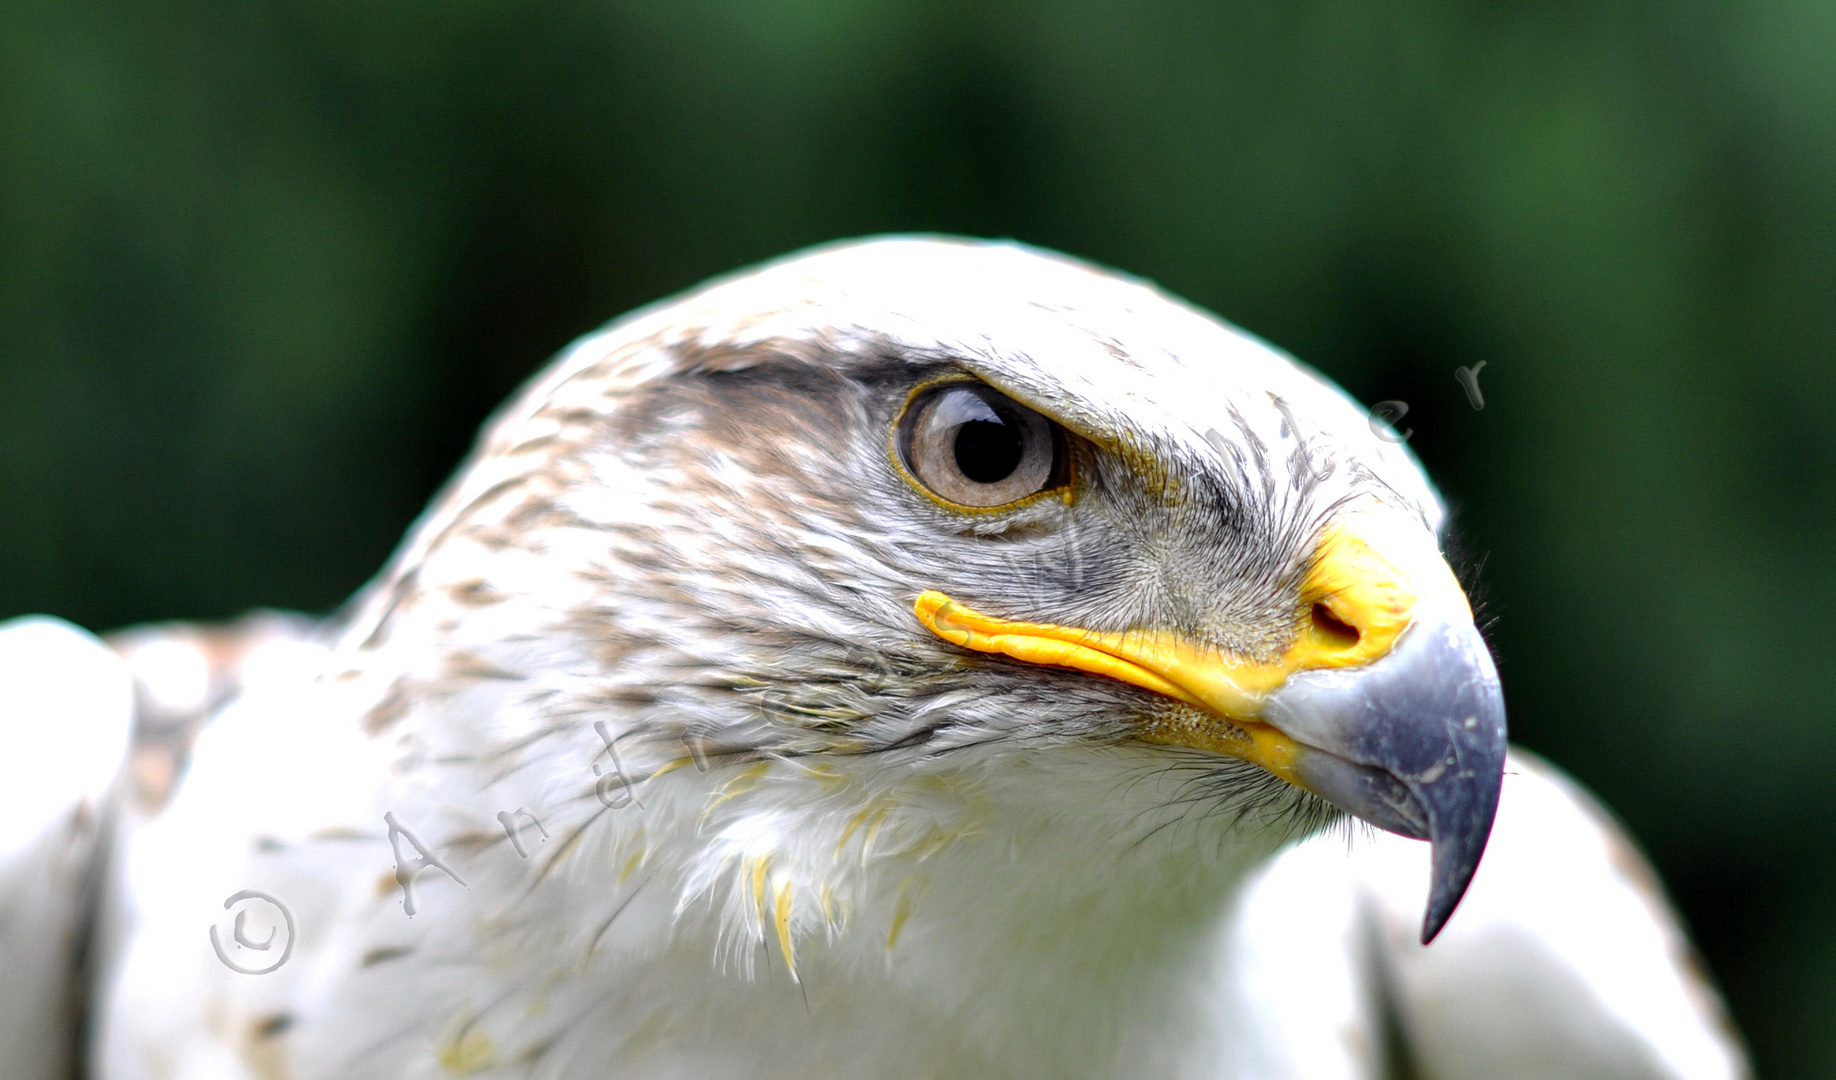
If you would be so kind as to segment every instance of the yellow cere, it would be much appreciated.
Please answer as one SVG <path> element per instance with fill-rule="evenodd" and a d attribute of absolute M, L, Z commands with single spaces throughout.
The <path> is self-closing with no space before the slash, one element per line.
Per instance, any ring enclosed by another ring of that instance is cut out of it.
<path fill-rule="evenodd" d="M 1149 628 L 1103 631 L 1002 619 L 973 610 L 934 590 L 921 593 L 913 608 L 919 620 L 940 637 L 962 647 L 1109 677 L 1173 698 L 1200 711 L 1168 719 L 1142 734 L 1148 740 L 1197 748 L 1250 760 L 1293 782 L 1292 765 L 1301 748 L 1277 730 L 1256 720 L 1267 697 L 1296 671 L 1365 665 L 1387 655 L 1427 594 L 1453 595 L 1464 610 L 1465 599 L 1427 529 L 1414 517 L 1372 500 L 1345 510 L 1326 530 L 1301 590 L 1297 630 L 1292 646 L 1274 662 L 1233 656 L 1173 631 Z"/>

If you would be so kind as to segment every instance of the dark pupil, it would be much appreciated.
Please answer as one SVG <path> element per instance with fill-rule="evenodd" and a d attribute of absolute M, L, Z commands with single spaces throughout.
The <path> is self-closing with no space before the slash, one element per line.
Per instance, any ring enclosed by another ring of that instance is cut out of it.
<path fill-rule="evenodd" d="M 1012 474 L 1023 457 L 1020 427 L 997 420 L 973 420 L 960 425 L 954 443 L 955 462 L 965 477 L 976 483 L 989 484 L 1003 480 Z"/>

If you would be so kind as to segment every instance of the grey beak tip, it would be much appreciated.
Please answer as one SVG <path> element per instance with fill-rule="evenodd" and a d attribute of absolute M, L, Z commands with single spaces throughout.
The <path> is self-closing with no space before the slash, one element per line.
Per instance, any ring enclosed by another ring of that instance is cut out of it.
<path fill-rule="evenodd" d="M 1420 941 L 1427 946 L 1439 935 L 1465 895 L 1484 849 L 1488 828 L 1479 832 L 1475 850 L 1467 851 L 1468 844 L 1436 842 L 1433 852 L 1433 866 L 1430 893 L 1424 915 Z"/>
<path fill-rule="evenodd" d="M 1487 814 L 1485 821 L 1455 838 L 1434 841 L 1432 860 L 1433 864 L 1430 892 L 1422 923 L 1421 944 L 1428 945 L 1438 936 L 1464 897 L 1478 866 L 1489 836 L 1491 814 Z"/>
<path fill-rule="evenodd" d="M 1447 725 L 1448 761 L 1458 761 L 1457 770 L 1431 783 L 1409 785 L 1428 810 L 1432 848 L 1431 886 L 1420 939 L 1426 946 L 1441 932 L 1468 889 L 1488 843 L 1501 792 L 1507 740 L 1502 696 L 1494 680 L 1470 683 L 1460 695 L 1462 723 Z"/>
<path fill-rule="evenodd" d="M 1413 626 L 1389 656 L 1367 668 L 1316 672 L 1293 677 L 1270 701 L 1264 715 L 1272 724 L 1320 753 L 1303 756 L 1298 767 L 1304 782 L 1320 795 L 1381 828 L 1431 842 L 1433 870 L 1421 937 L 1425 945 L 1441 932 L 1470 885 L 1489 838 L 1501 788 L 1507 738 L 1503 698 L 1489 651 L 1470 621 Z"/>

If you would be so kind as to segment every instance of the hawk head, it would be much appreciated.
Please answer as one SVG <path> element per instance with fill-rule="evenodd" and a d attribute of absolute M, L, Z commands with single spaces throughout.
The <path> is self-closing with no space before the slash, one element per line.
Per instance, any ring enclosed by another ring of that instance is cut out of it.
<path fill-rule="evenodd" d="M 782 944 L 835 928 L 880 895 L 889 945 L 912 910 L 914 865 L 936 879 L 950 849 L 990 835 L 1014 853 L 1048 837 L 1069 867 L 1151 856 L 1168 865 L 1257 851 L 1344 813 L 1434 845 L 1424 941 L 1446 922 L 1480 860 L 1496 807 L 1506 742 L 1502 699 L 1491 659 L 1436 541 L 1443 511 L 1417 463 L 1341 391 L 1283 354 L 1146 284 L 1018 244 L 899 237 L 816 249 L 643 311 L 577 343 L 493 422 L 475 454 L 359 610 L 344 651 L 375 680 L 365 726 L 398 739 L 404 761 L 446 762 L 469 798 L 560 812 L 571 828 L 553 844 L 619 874 L 667 872 L 678 917 L 703 896 L 737 929 Z"/>

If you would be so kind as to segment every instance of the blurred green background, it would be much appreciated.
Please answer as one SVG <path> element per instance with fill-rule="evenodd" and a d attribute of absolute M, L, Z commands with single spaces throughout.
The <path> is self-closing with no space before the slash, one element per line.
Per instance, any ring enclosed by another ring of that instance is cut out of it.
<path fill-rule="evenodd" d="M 1146 275 L 1297 353 L 1367 400 L 1405 399 L 1416 447 L 1449 494 L 1461 545 L 1478 571 L 1519 740 L 1567 766 L 1623 813 L 1660 866 L 1769 1076 L 1836 1076 L 1836 867 L 1831 861 L 1836 634 L 1836 4 L 1823 0 L 1548 3 L 1106 0 L 1041 3 L 643 3 L 3 0 L 0 30 L 0 616 L 48 610 L 98 629 L 154 618 L 232 616 L 255 604 L 328 611 L 374 572 L 495 403 L 576 334 L 711 275 L 817 241 L 893 229 L 1017 236 Z M 1453 372 L 1483 359 L 1484 411 L 1471 408 Z"/>

